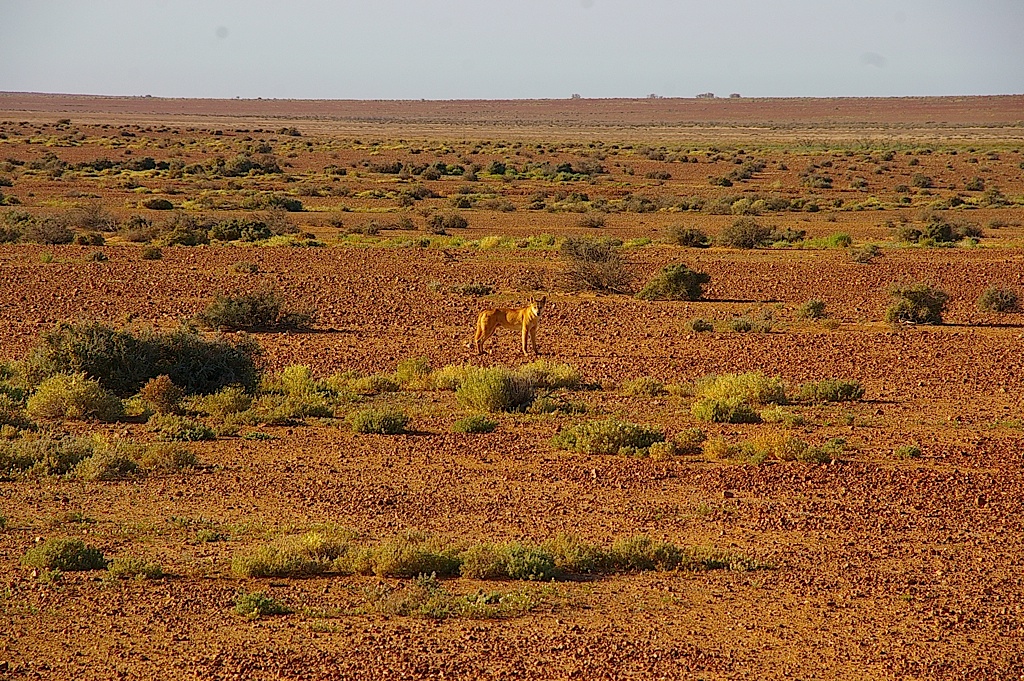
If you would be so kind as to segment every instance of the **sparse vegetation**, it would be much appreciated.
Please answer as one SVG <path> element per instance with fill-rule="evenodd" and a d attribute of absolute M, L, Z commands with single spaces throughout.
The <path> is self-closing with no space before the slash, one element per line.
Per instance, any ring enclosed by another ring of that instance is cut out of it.
<path fill-rule="evenodd" d="M 807 320 L 814 320 L 823 318 L 826 316 L 825 312 L 826 306 L 825 302 L 819 299 L 810 299 L 798 307 L 796 311 L 796 315 L 798 319 Z"/>
<path fill-rule="evenodd" d="M 459 404 L 467 408 L 487 412 L 508 412 L 525 410 L 535 398 L 535 384 L 528 378 L 501 366 L 469 372 L 464 376 L 455 391 Z"/>
<path fill-rule="evenodd" d="M 717 240 L 720 245 L 733 248 L 746 249 L 752 249 L 763 245 L 769 241 L 772 230 L 750 217 L 739 217 L 720 232 Z"/>
<path fill-rule="evenodd" d="M 851 380 L 826 379 L 819 381 L 806 383 L 800 386 L 796 400 L 817 403 L 855 401 L 861 399 L 864 394 L 864 389 L 859 381 Z"/>
<path fill-rule="evenodd" d="M 452 426 L 452 431 L 458 433 L 489 433 L 494 431 L 499 426 L 497 422 L 483 415 L 471 415 L 455 422 Z"/>
<path fill-rule="evenodd" d="M 404 413 L 391 409 L 366 409 L 351 413 L 346 418 L 353 431 L 363 434 L 383 434 L 390 435 L 403 433 L 409 419 Z"/>
<path fill-rule="evenodd" d="M 570 288 L 630 294 L 633 277 L 619 251 L 620 244 L 610 239 L 587 239 L 576 237 L 566 237 L 560 248 L 560 253 L 565 264 L 563 275 Z"/>

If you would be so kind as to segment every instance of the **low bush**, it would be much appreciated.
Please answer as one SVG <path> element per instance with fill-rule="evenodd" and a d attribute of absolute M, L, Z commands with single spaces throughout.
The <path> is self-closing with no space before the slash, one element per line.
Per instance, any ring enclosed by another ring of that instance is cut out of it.
<path fill-rule="evenodd" d="M 140 466 L 127 454 L 125 447 L 113 447 L 97 451 L 81 461 L 74 469 L 75 476 L 87 481 L 108 481 L 128 477 L 137 472 Z"/>
<path fill-rule="evenodd" d="M 825 312 L 826 306 L 825 302 L 819 299 L 810 299 L 799 306 L 796 311 L 796 318 L 804 320 L 811 320 L 820 319 L 826 316 Z"/>
<path fill-rule="evenodd" d="M 153 444 L 146 446 L 135 456 L 135 460 L 141 468 L 148 472 L 173 473 L 197 467 L 199 463 L 194 452 L 184 446 L 177 444 Z"/>
<path fill-rule="evenodd" d="M 864 394 L 864 389 L 860 382 L 856 380 L 825 379 L 820 381 L 806 383 L 800 386 L 797 396 L 798 401 L 818 403 L 833 402 L 855 401 L 861 399 Z"/>
<path fill-rule="evenodd" d="M 703 397 L 694 402 L 691 406 L 691 415 L 698 420 L 706 422 L 721 423 L 757 423 L 761 421 L 760 414 L 749 404 L 740 398 L 725 398 Z"/>
<path fill-rule="evenodd" d="M 535 387 L 530 379 L 503 367 L 494 367 L 470 372 L 465 375 L 455 390 L 457 400 L 461 406 L 471 409 L 488 412 L 524 411 L 535 398 Z"/>
<path fill-rule="evenodd" d="M 43 218 L 25 223 L 22 232 L 22 240 L 29 242 L 51 245 L 71 244 L 75 237 L 75 232 L 67 227 L 63 221 L 55 218 Z"/>
<path fill-rule="evenodd" d="M 753 404 L 781 404 L 786 402 L 785 388 L 780 378 L 774 377 L 768 377 L 759 372 L 750 372 L 742 374 L 726 374 L 708 377 L 699 381 L 696 387 L 695 396 L 716 399 L 736 399 Z"/>
<path fill-rule="evenodd" d="M 470 364 L 462 364 L 460 365 L 447 365 L 435 371 L 431 375 L 431 382 L 434 389 L 441 390 L 455 391 L 463 382 L 468 376 L 480 370 L 479 368 Z"/>
<path fill-rule="evenodd" d="M 582 383 L 582 377 L 579 371 L 570 365 L 557 363 L 543 359 L 539 359 L 521 366 L 516 372 L 525 378 L 537 388 L 542 390 L 573 389 L 579 388 Z"/>
<path fill-rule="evenodd" d="M 234 295 L 218 295 L 213 303 L 196 316 L 196 321 L 206 328 L 226 330 L 270 331 L 300 329 L 308 329 L 314 320 L 310 314 L 289 309 L 282 295 L 273 289 L 262 289 L 254 292 Z"/>
<path fill-rule="evenodd" d="M 367 434 L 400 434 L 404 432 L 409 419 L 402 412 L 391 409 L 365 409 L 350 414 L 345 418 L 355 433 Z"/>
<path fill-rule="evenodd" d="M 371 547 L 352 552 L 348 557 L 341 561 L 345 569 L 341 570 L 363 574 L 372 574 L 383 577 L 401 577 L 406 578 L 433 574 L 439 577 L 458 575 L 461 563 L 457 550 L 449 546 L 442 540 L 413 532 L 409 532 Z"/>
<path fill-rule="evenodd" d="M 682 263 L 665 267 L 637 294 L 638 298 L 649 300 L 682 300 L 693 301 L 702 299 L 704 286 L 710 282 L 711 278 L 708 274 L 692 270 Z"/>
<path fill-rule="evenodd" d="M 115 421 L 123 416 L 123 407 L 121 401 L 115 396 L 103 389 L 99 382 L 89 378 L 83 372 L 72 374 L 57 374 L 43 381 L 29 398 L 26 407 L 26 412 L 33 418 L 48 420 L 88 420 Z"/>
<path fill-rule="evenodd" d="M 216 439 L 216 433 L 209 427 L 200 421 L 186 417 L 170 414 L 152 416 L 147 423 L 149 430 L 156 433 L 159 440 L 166 441 L 192 442 Z"/>
<path fill-rule="evenodd" d="M 597 545 L 591 544 L 575 536 L 562 533 L 543 543 L 542 547 L 553 559 L 557 573 L 563 575 L 589 575 L 599 573 L 608 569 L 609 561 L 607 552 Z"/>
<path fill-rule="evenodd" d="M 744 249 L 752 249 L 767 243 L 772 230 L 749 217 L 741 217 L 722 230 L 718 237 L 718 241 L 722 246 Z"/>
<path fill-rule="evenodd" d="M 101 570 L 106 567 L 106 562 L 101 551 L 96 548 L 87 546 L 80 538 L 51 538 L 28 550 L 21 560 L 22 564 L 38 569 L 59 570 L 66 572 L 77 571 Z"/>
<path fill-rule="evenodd" d="M 176 414 L 181 412 L 181 402 L 185 395 L 184 390 L 173 383 L 169 376 L 161 375 L 149 380 L 140 390 L 139 394 L 144 403 L 156 412 L 162 414 Z"/>
<path fill-rule="evenodd" d="M 979 297 L 977 303 L 978 309 L 985 312 L 1008 313 L 1018 311 L 1019 307 L 1018 292 L 1011 288 L 1000 286 L 992 286 L 984 290 Z"/>
<path fill-rule="evenodd" d="M 916 324 L 942 324 L 942 314 L 950 297 L 945 292 L 923 283 L 918 283 L 905 286 L 892 286 L 889 291 L 891 296 L 896 301 L 886 310 L 885 317 L 886 321 L 893 324 L 901 323 Z"/>
<path fill-rule="evenodd" d="M 920 447 L 916 445 L 904 445 L 894 448 L 894 454 L 895 458 L 900 459 L 914 459 L 921 458 L 922 454 L 922 451 Z"/>
<path fill-rule="evenodd" d="M 665 389 L 664 383 L 650 376 L 645 376 L 624 382 L 621 387 L 623 394 L 633 396 L 640 396 L 653 397 L 663 393 Z"/>
<path fill-rule="evenodd" d="M 163 252 L 161 248 L 154 246 L 147 246 L 142 249 L 140 256 L 142 260 L 158 260 L 163 258 Z"/>
<path fill-rule="evenodd" d="M 707 234 L 699 229 L 680 225 L 674 225 L 669 228 L 669 236 L 668 241 L 675 244 L 686 247 L 699 248 L 705 248 L 711 245 L 711 241 Z"/>
<path fill-rule="evenodd" d="M 112 560 L 107 568 L 109 576 L 116 579 L 150 580 L 163 578 L 164 574 L 163 568 L 157 563 L 133 556 L 124 556 Z"/>
<path fill-rule="evenodd" d="M 190 408 L 203 412 L 211 416 L 221 418 L 247 411 L 252 407 L 253 399 L 241 386 L 227 386 L 219 391 L 208 395 L 194 397 L 189 402 Z"/>
<path fill-rule="evenodd" d="M 696 318 L 687 323 L 687 329 L 694 333 L 705 333 L 714 331 L 714 324 L 701 318 Z"/>
<path fill-rule="evenodd" d="M 259 379 L 255 360 L 259 353 L 259 347 L 246 338 L 234 343 L 224 339 L 206 340 L 188 329 L 164 333 L 145 332 L 138 335 L 94 323 L 80 324 L 62 324 L 44 333 L 21 364 L 23 375 L 33 386 L 54 375 L 83 372 L 115 394 L 124 397 L 134 394 L 149 380 L 164 374 L 189 394 L 214 392 L 227 385 L 238 384 L 253 389 Z"/>
<path fill-rule="evenodd" d="M 406 359 L 399 362 L 394 375 L 394 380 L 406 390 L 428 390 L 431 386 L 430 376 L 431 368 L 428 359 L 424 357 Z"/>
<path fill-rule="evenodd" d="M 560 253 L 565 265 L 563 276 L 570 288 L 619 293 L 630 293 L 633 277 L 619 251 L 617 243 L 608 239 L 588 239 L 577 237 L 567 237 L 560 246 Z"/>
<path fill-rule="evenodd" d="M 881 254 L 881 248 L 875 244 L 867 244 L 849 252 L 849 256 L 851 261 L 862 264 L 866 264 L 871 262 Z"/>
<path fill-rule="evenodd" d="M 497 428 L 498 422 L 483 415 L 471 415 L 455 422 L 452 426 L 452 431 L 458 433 L 491 433 Z"/>
<path fill-rule="evenodd" d="M 556 575 L 555 558 L 543 548 L 519 543 L 500 545 L 482 543 L 470 547 L 459 555 L 461 576 L 476 579 L 488 580 L 505 579 L 539 581 L 548 581 Z"/>
<path fill-rule="evenodd" d="M 243 591 L 237 594 L 235 598 L 234 611 L 238 614 L 250 619 L 258 619 L 258 617 L 288 614 L 291 610 L 277 601 L 262 592 L 247 593 Z"/>
<path fill-rule="evenodd" d="M 587 454 L 645 454 L 651 445 L 665 440 L 664 434 L 658 429 L 609 418 L 605 420 L 584 422 L 563 430 L 552 438 L 551 442 L 553 447 Z"/>

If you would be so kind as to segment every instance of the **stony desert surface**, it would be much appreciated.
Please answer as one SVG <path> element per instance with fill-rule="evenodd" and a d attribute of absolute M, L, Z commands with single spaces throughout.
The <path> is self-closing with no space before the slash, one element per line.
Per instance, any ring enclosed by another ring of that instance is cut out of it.
<path fill-rule="evenodd" d="M 1024 674 L 1024 584 L 1022 578 L 1024 316 L 978 307 L 986 290 L 1024 288 L 1024 96 L 875 100 L 553 100 L 529 102 L 342 102 L 173 100 L 0 93 L 0 304 L 0 397 L 0 616 L 0 678 L 23 679 L 777 679 L 1020 679 Z M 24 370 L 46 333 L 65 321 L 145 334 L 195 327 L 201 338 L 258 343 L 262 398 L 280 394 L 280 372 L 304 365 L 323 413 L 231 420 L 186 405 L 184 416 L 210 428 L 213 438 L 186 442 L 195 466 L 98 476 L 79 466 L 59 473 L 17 466 L 17 453 L 39 440 L 95 437 L 150 446 L 159 439 L 138 396 L 124 394 L 125 415 L 110 420 L 36 417 L 31 404 L 40 387 Z M 725 557 L 718 563 L 556 572 L 535 580 L 440 574 L 434 579 L 332 565 L 256 577 L 239 569 L 240 557 L 310 535 L 344 538 L 346 552 L 414 535 L 461 552 L 481 543 L 537 547 L 567 535 L 615 553 L 616 542 L 638 537 Z M 518 332 L 499 329 L 482 357 L 467 348 L 479 310 L 523 305 L 546 296 L 538 334 L 543 361 L 575 368 L 579 381 L 537 394 L 553 407 L 491 413 L 492 433 L 455 433 L 454 423 L 479 411 L 430 380 L 362 389 L 353 377 L 391 377 L 402 362 L 419 358 L 435 372 L 452 365 L 522 370 Z M 297 329 L 237 331 L 196 328 L 196 318 L 219 296 L 271 289 L 313 321 Z M 758 405 L 757 422 L 708 421 L 693 407 L 710 377 L 754 372 L 784 387 L 782 405 Z M 608 418 L 655 429 L 673 446 L 593 454 L 559 448 L 557 435 Z M 616 290 L 590 290 L 573 279 L 564 244 L 576 238 L 611 245 L 631 281 Z M 941 324 L 889 323 L 892 288 L 921 282 L 947 295 Z M 77 570 L 32 565 L 25 555 L 52 539 L 78 539 L 102 552 L 107 569 Z M 710 276 L 698 300 L 648 300 L 633 294 L 674 263 Z M 400 434 L 357 433 L 349 416 L 366 409 L 400 411 L 409 420 Z M 858 382 L 863 393 L 847 402 L 807 399 L 801 387 L 827 378 Z M 241 594 L 263 593 L 288 612 L 247 617 L 235 610 Z M 738 248 L 724 240 L 737 222 L 766 228 L 755 248 Z M 129 556 L 161 567 L 160 575 L 117 575 L 114 562 Z M 828 456 L 794 461 L 770 447 L 794 441 Z M 685 229 L 708 236 L 707 248 L 682 244 Z M 824 302 L 824 315 L 805 314 L 812 300 Z"/>

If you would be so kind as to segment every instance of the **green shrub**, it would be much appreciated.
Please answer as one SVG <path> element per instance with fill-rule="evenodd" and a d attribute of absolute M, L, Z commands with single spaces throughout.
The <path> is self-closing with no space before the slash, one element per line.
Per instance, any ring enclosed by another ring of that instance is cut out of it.
<path fill-rule="evenodd" d="M 88 378 L 84 372 L 72 374 L 57 374 L 43 381 L 28 400 L 26 410 L 31 417 L 48 420 L 84 420 L 95 419 L 103 421 L 115 421 L 123 415 L 123 406 L 118 398 L 104 390 L 99 382 Z"/>
<path fill-rule="evenodd" d="M 199 464 L 195 454 L 186 447 L 175 443 L 146 445 L 136 456 L 135 460 L 141 468 L 149 472 L 172 473 L 197 467 Z"/>
<path fill-rule="evenodd" d="M 431 369 L 428 358 L 422 357 L 417 358 L 410 358 L 400 361 L 397 366 L 394 377 L 397 383 L 403 387 L 410 390 L 428 390 L 431 384 L 430 377 Z"/>
<path fill-rule="evenodd" d="M 922 457 L 922 451 L 920 447 L 916 445 L 903 445 L 894 449 L 894 456 L 899 459 L 916 459 Z"/>
<path fill-rule="evenodd" d="M 164 256 L 161 248 L 154 246 L 147 246 L 142 249 L 140 258 L 143 260 L 160 260 Z"/>
<path fill-rule="evenodd" d="M 693 417 L 701 421 L 719 423 L 758 423 L 761 419 L 759 414 L 750 404 L 739 398 L 723 398 L 705 397 L 697 400 L 691 406 L 691 413 Z"/>
<path fill-rule="evenodd" d="M 228 386 L 213 394 L 193 398 L 190 402 L 191 407 L 215 417 L 223 418 L 229 415 L 244 412 L 252 407 L 253 399 L 241 386 Z"/>
<path fill-rule="evenodd" d="M 234 295 L 218 295 L 213 303 L 196 316 L 196 320 L 205 327 L 214 329 L 262 331 L 292 329 L 305 329 L 310 327 L 313 320 L 310 314 L 289 310 L 282 296 L 274 289 L 263 289 L 254 292 Z"/>
<path fill-rule="evenodd" d="M 150 379 L 141 389 L 139 394 L 144 403 L 145 403 L 156 412 L 162 414 L 176 414 L 181 412 L 181 402 L 185 395 L 184 390 L 173 383 L 169 376 L 163 375 Z"/>
<path fill-rule="evenodd" d="M 80 538 L 51 538 L 28 550 L 21 560 L 22 564 L 38 569 L 59 570 L 65 572 L 78 571 L 101 570 L 107 566 L 101 550 L 86 545 Z"/>
<path fill-rule="evenodd" d="M 718 237 L 718 241 L 722 246 L 744 249 L 753 249 L 766 243 L 771 235 L 771 230 L 750 217 L 741 217 L 722 230 Z"/>
<path fill-rule="evenodd" d="M 861 399 L 864 394 L 864 389 L 860 382 L 856 380 L 825 379 L 820 381 L 806 383 L 800 386 L 797 396 L 797 400 L 816 403 L 854 401 Z"/>
<path fill-rule="evenodd" d="M 687 323 L 687 328 L 694 333 L 699 333 L 714 332 L 714 326 L 712 323 L 701 318 L 696 318 Z"/>
<path fill-rule="evenodd" d="M 1019 308 L 1018 294 L 1016 290 L 1007 287 L 997 286 L 991 286 L 984 291 L 978 299 L 977 306 L 981 311 L 1003 313 L 1016 312 Z"/>
<path fill-rule="evenodd" d="M 623 394 L 633 396 L 640 396 L 653 397 L 663 393 L 665 389 L 664 383 L 650 376 L 644 376 L 623 383 L 621 387 Z"/>
<path fill-rule="evenodd" d="M 518 367 L 517 373 L 533 384 L 537 388 L 542 390 L 573 389 L 579 388 L 582 382 L 582 377 L 579 371 L 570 365 L 557 363 L 542 359 L 538 359 Z"/>
<path fill-rule="evenodd" d="M 0 476 L 9 477 L 27 472 L 31 472 L 40 475 L 63 475 L 69 472 L 84 459 L 93 455 L 96 448 L 96 441 L 89 437 L 66 437 L 58 439 L 44 437 L 36 439 L 0 440 Z"/>
<path fill-rule="evenodd" d="M 283 615 L 292 612 L 287 607 L 262 592 L 247 593 L 243 591 L 236 594 L 234 610 L 237 614 L 252 619 L 256 619 L 263 616 Z"/>
<path fill-rule="evenodd" d="M 365 409 L 350 414 L 345 418 L 355 432 L 363 434 L 400 434 L 404 432 L 409 419 L 404 413 L 389 409 Z"/>
<path fill-rule="evenodd" d="M 248 261 L 240 261 L 233 264 L 231 268 L 233 272 L 241 274 L 258 274 L 260 270 L 259 266 L 255 263 Z"/>
<path fill-rule="evenodd" d="M 535 389 L 533 383 L 528 379 L 504 367 L 493 367 L 468 373 L 455 390 L 458 403 L 466 408 L 488 412 L 523 411 L 535 398 Z"/>
<path fill-rule="evenodd" d="M 442 541 L 416 533 L 411 532 L 381 543 L 374 547 L 369 547 L 360 552 L 354 552 L 351 557 L 344 561 L 349 571 L 364 574 L 374 574 L 378 576 L 407 578 L 421 575 L 456 576 L 459 572 L 461 562 L 453 548 L 444 545 Z"/>
<path fill-rule="evenodd" d="M 867 244 L 849 252 L 849 257 L 854 262 L 864 264 L 869 263 L 881 254 L 881 248 L 875 244 Z"/>
<path fill-rule="evenodd" d="M 431 374 L 431 382 L 434 389 L 439 390 L 443 390 L 454 391 L 458 389 L 469 375 L 479 372 L 479 368 L 470 364 L 462 364 L 460 365 L 448 365 L 436 371 Z"/>
<path fill-rule="evenodd" d="M 665 438 L 663 433 L 657 429 L 626 422 L 613 418 L 604 420 L 584 422 L 563 430 L 551 439 L 552 444 L 555 448 L 569 450 L 587 454 L 618 454 L 624 450 L 636 450 L 642 452 L 656 442 L 662 442 Z"/>
<path fill-rule="evenodd" d="M 548 581 L 556 575 L 556 567 L 554 557 L 541 547 L 532 546 L 516 543 L 504 547 L 504 564 L 507 577 L 515 580 Z"/>
<path fill-rule="evenodd" d="M 710 239 L 704 232 L 699 229 L 680 225 L 674 225 L 669 228 L 669 242 L 685 247 L 704 248 L 710 246 Z"/>
<path fill-rule="evenodd" d="M 164 441 L 173 441 L 190 442 L 216 439 L 216 433 L 202 422 L 186 417 L 170 414 L 152 416 L 147 423 L 149 429 L 157 434 L 158 439 Z"/>
<path fill-rule="evenodd" d="M 890 294 L 895 300 L 894 304 L 887 309 L 885 315 L 886 321 L 893 324 L 900 323 L 923 324 L 942 324 L 942 313 L 950 297 L 945 292 L 923 283 L 919 283 L 906 286 L 894 286 L 890 288 Z"/>
<path fill-rule="evenodd" d="M 785 387 L 778 377 L 768 377 L 759 372 L 750 372 L 742 374 L 726 374 L 710 377 L 698 382 L 695 393 L 696 397 L 702 397 L 718 399 L 735 399 L 754 404 L 786 403 Z"/>
<path fill-rule="evenodd" d="M 556 574 L 555 558 L 547 551 L 540 547 L 515 543 L 496 545 L 482 543 L 470 547 L 460 554 L 460 574 L 464 577 L 485 580 L 506 579 L 540 581 L 551 580 Z"/>
<path fill-rule="evenodd" d="M 87 481 L 106 481 L 119 479 L 127 477 L 137 472 L 139 467 L 137 463 L 124 452 L 123 448 L 111 448 L 99 451 L 79 462 L 74 470 L 76 476 Z"/>
<path fill-rule="evenodd" d="M 150 580 L 163 578 L 164 574 L 162 567 L 157 563 L 148 561 L 134 556 L 124 556 L 112 560 L 107 569 L 109 574 L 112 578 L 121 579 Z"/>
<path fill-rule="evenodd" d="M 825 310 L 826 306 L 825 302 L 819 299 L 810 299 L 799 306 L 796 311 L 796 315 L 798 319 L 808 320 L 815 319 L 820 319 L 826 316 Z"/>
<path fill-rule="evenodd" d="M 609 553 L 609 562 L 614 570 L 623 572 L 659 570 L 664 571 L 673 570 L 679 567 L 684 560 L 684 553 L 680 548 L 668 542 L 656 541 L 644 536 L 639 536 L 618 540 L 614 542 Z"/>
<path fill-rule="evenodd" d="M 494 431 L 497 427 L 498 423 L 484 415 L 471 415 L 455 422 L 452 426 L 452 431 L 458 433 L 489 433 Z"/>
<path fill-rule="evenodd" d="M 703 287 L 710 282 L 711 278 L 706 273 L 690 270 L 685 264 L 668 265 L 638 293 L 637 297 L 647 300 L 684 300 L 693 301 L 701 299 L 703 295 Z"/>
<path fill-rule="evenodd" d="M 227 385 L 239 384 L 251 389 L 257 385 L 258 373 L 255 361 L 260 349 L 250 340 L 231 342 L 223 339 L 207 340 L 192 331 L 184 329 L 167 333 L 144 332 L 138 335 L 93 323 L 81 324 L 62 324 L 42 334 L 38 342 L 22 363 L 22 371 L 30 384 L 36 384 L 53 375 L 83 372 L 115 394 L 124 397 L 134 394 L 149 380 L 164 374 L 189 394 L 214 392 Z"/>
<path fill-rule="evenodd" d="M 608 568 L 608 556 L 606 552 L 596 545 L 590 544 L 575 536 L 562 533 L 543 543 L 543 549 L 553 558 L 556 570 L 559 574 L 578 575 L 588 575 L 602 572 Z"/>
<path fill-rule="evenodd" d="M 234 575 L 240 577 L 295 577 L 319 574 L 331 567 L 329 562 L 292 547 L 284 547 L 273 545 L 266 545 L 245 553 L 235 555 L 232 559 L 231 568 Z"/>

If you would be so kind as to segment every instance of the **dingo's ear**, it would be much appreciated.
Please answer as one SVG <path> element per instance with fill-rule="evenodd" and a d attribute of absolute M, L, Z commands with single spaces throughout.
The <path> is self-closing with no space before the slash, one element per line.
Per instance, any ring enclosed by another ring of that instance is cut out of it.
<path fill-rule="evenodd" d="M 543 296 L 536 302 L 540 305 L 544 305 L 546 302 L 546 296 L 547 295 Z"/>

